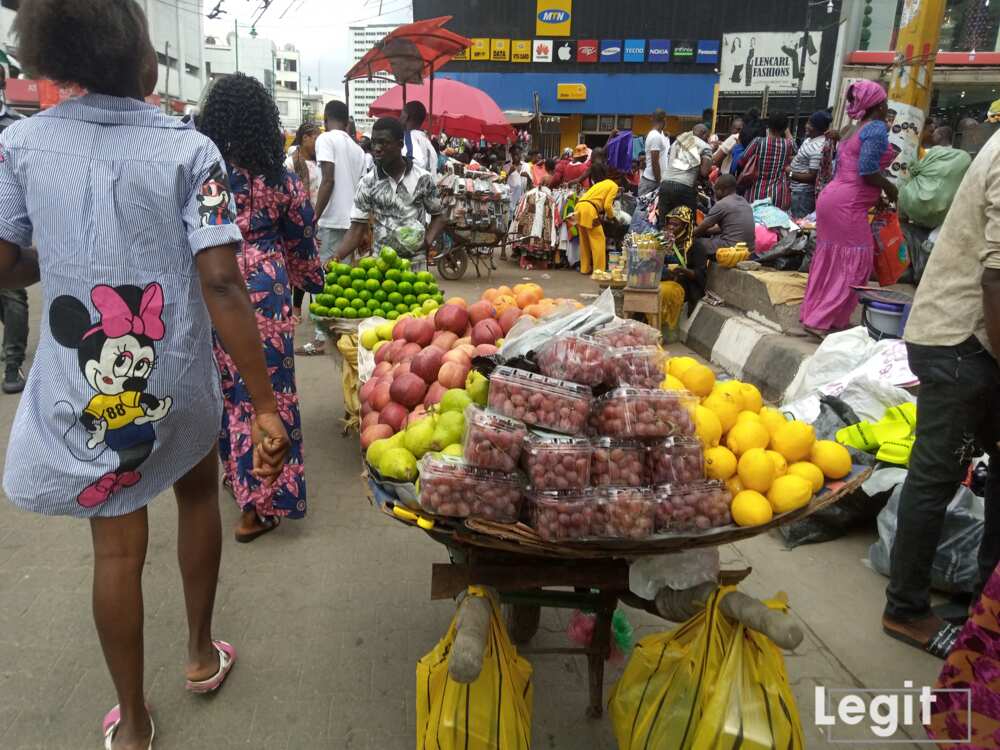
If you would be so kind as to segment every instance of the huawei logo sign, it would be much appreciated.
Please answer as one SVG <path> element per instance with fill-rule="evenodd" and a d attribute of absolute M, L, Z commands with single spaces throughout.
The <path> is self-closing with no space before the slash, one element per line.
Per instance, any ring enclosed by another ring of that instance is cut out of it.
<path fill-rule="evenodd" d="M 551 47 L 547 44 L 538 44 L 535 49 L 535 53 L 539 56 L 548 56 L 551 52 Z"/>

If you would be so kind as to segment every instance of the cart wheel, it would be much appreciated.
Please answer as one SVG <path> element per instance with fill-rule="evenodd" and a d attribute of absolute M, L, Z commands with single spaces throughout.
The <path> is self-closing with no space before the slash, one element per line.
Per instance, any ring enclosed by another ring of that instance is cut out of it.
<path fill-rule="evenodd" d="M 506 622 L 509 634 L 516 645 L 524 645 L 531 641 L 538 631 L 540 623 L 541 609 L 540 605 L 520 604 L 506 605 Z"/>
<path fill-rule="evenodd" d="M 456 281 L 462 278 L 467 271 L 469 259 L 465 248 L 459 248 L 439 258 L 437 264 L 439 275 L 444 279 L 452 281 Z"/>

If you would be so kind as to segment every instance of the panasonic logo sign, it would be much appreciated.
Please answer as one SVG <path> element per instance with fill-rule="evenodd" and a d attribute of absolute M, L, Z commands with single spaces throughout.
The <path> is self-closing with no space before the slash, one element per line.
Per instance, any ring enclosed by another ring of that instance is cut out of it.
<path fill-rule="evenodd" d="M 539 20 L 543 23 L 556 24 L 566 23 L 570 18 L 570 13 L 563 10 L 544 10 L 538 13 Z"/>
<path fill-rule="evenodd" d="M 609 47 L 602 50 L 601 54 L 605 56 L 611 56 L 619 54 L 621 51 L 621 47 Z"/>

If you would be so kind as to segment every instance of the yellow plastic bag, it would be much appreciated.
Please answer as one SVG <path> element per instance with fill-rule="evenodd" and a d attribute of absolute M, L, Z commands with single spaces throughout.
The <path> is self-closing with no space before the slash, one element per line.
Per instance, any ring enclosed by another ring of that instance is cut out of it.
<path fill-rule="evenodd" d="M 678 750 L 722 750 L 738 746 L 743 750 L 801 750 L 805 747 L 797 708 L 790 688 L 780 652 L 768 638 L 726 618 L 719 610 L 719 601 L 734 588 L 726 586 L 715 593 L 706 609 L 673 631 L 645 638 L 636 646 L 623 675 L 610 697 L 610 711 L 620 750 L 643 750 L 647 748 L 670 748 Z M 766 602 L 775 609 L 786 606 L 780 602 Z"/>
<path fill-rule="evenodd" d="M 448 672 L 448 659 L 456 633 L 456 619 L 452 621 L 449 631 L 436 647 L 418 662 L 416 671 L 417 693 L 417 750 L 528 750 L 531 745 L 531 730 L 533 687 L 531 682 L 532 666 L 519 656 L 507 633 L 494 598 L 482 590 L 471 588 L 468 595 L 485 596 L 490 600 L 492 615 L 484 655 L 482 672 L 474 683 L 468 685 L 455 682 Z"/>
<path fill-rule="evenodd" d="M 360 411 L 361 407 L 358 393 L 359 385 L 358 360 L 358 336 L 353 334 L 342 334 L 337 342 L 337 347 L 342 357 L 342 386 L 345 411 L 345 429 L 358 429 L 360 425 Z"/>

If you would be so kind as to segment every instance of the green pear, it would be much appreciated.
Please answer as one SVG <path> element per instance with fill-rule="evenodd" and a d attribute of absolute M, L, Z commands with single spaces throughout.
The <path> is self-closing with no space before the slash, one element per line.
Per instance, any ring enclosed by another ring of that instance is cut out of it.
<path fill-rule="evenodd" d="M 386 451 L 395 447 L 392 442 L 392 438 L 377 440 L 371 443 L 368 448 L 365 455 L 368 464 L 377 468 L 380 459 Z"/>
<path fill-rule="evenodd" d="M 463 414 L 467 406 L 472 403 L 472 399 L 469 394 L 465 389 L 460 389 L 454 388 L 446 391 L 441 400 L 439 406 L 439 410 L 442 415 L 449 412 L 455 412 Z"/>
<path fill-rule="evenodd" d="M 416 479 L 418 475 L 417 463 L 414 455 L 404 448 L 393 448 L 388 450 L 381 456 L 379 464 L 376 468 L 385 477 L 403 482 L 410 482 Z"/>
<path fill-rule="evenodd" d="M 404 447 L 418 459 L 422 457 L 431 450 L 436 426 L 435 418 L 428 416 L 414 422 L 405 429 L 403 443 Z"/>
<path fill-rule="evenodd" d="M 442 452 L 443 455 L 447 456 L 464 457 L 464 449 L 462 444 L 458 443 L 447 446 Z"/>
<path fill-rule="evenodd" d="M 466 390 L 473 402 L 482 407 L 486 407 L 487 403 L 489 388 L 489 381 L 483 374 L 474 370 L 469 373 L 466 382 Z"/>
<path fill-rule="evenodd" d="M 463 437 L 466 425 L 464 413 L 456 411 L 448 411 L 440 415 L 434 433 L 431 450 L 442 451 L 452 444 L 460 443 Z"/>

